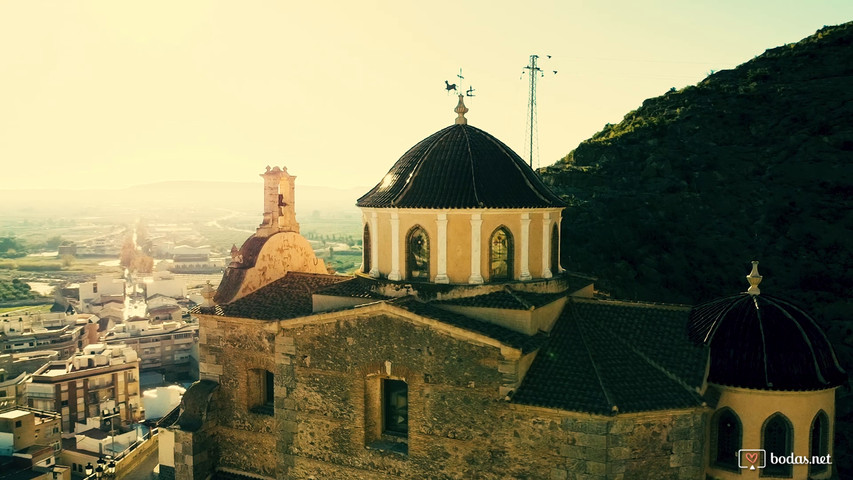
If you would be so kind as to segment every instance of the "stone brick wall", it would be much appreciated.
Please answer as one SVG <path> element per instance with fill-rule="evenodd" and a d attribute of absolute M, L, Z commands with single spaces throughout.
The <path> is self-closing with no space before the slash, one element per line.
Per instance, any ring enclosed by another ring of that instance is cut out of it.
<path fill-rule="evenodd" d="M 625 480 L 629 479 L 682 480 L 702 479 L 706 412 L 693 410 L 602 417 L 526 407 L 505 402 L 506 372 L 519 359 L 510 352 L 472 339 L 458 338 L 389 314 L 371 316 L 353 316 L 311 324 L 282 322 L 283 330 L 275 339 L 277 443 L 275 447 L 278 479 L 506 479 Z M 371 444 L 378 419 L 376 378 L 400 379 L 408 383 L 409 415 L 408 453 L 403 453 Z"/>
<path fill-rule="evenodd" d="M 220 386 L 215 395 L 215 407 L 210 413 L 215 429 L 210 434 L 216 436 L 211 448 L 212 466 L 229 468 L 268 477 L 275 477 L 276 462 L 276 419 L 271 415 L 253 412 L 251 407 L 257 404 L 252 397 L 259 395 L 259 379 L 251 378 L 252 372 L 275 371 L 275 334 L 276 324 L 264 321 L 206 316 L 200 316 L 200 368 L 201 378 L 217 381 Z"/>

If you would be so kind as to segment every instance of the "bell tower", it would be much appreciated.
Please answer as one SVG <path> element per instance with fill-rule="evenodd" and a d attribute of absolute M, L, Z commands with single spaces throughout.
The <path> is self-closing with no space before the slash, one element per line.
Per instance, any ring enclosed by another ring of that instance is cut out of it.
<path fill-rule="evenodd" d="M 278 166 L 271 168 L 267 165 L 265 173 L 259 174 L 264 180 L 264 206 L 263 221 L 257 229 L 257 235 L 267 236 L 280 232 L 290 232 L 299 233 L 299 225 L 295 217 L 295 181 L 296 177 L 288 174 L 286 167 L 280 168 Z"/>

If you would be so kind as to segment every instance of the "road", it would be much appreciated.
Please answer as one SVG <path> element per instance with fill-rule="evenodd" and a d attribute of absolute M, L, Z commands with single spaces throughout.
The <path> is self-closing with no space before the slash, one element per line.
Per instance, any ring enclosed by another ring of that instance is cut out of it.
<path fill-rule="evenodd" d="M 121 478 L 125 480 L 152 480 L 157 478 L 157 476 L 154 472 L 155 467 L 157 467 L 159 460 L 158 449 L 153 449 L 139 465 L 130 472 Z"/>

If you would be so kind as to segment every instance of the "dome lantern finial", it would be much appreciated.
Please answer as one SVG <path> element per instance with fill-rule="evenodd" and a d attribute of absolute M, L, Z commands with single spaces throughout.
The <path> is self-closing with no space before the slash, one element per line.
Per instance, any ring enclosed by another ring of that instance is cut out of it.
<path fill-rule="evenodd" d="M 463 115 L 470 110 L 464 105 L 463 98 L 463 94 L 458 94 L 459 101 L 454 111 L 459 115 L 455 120 L 455 124 L 463 124 L 463 125 L 467 124 L 467 120 Z"/>
<path fill-rule="evenodd" d="M 750 273 L 746 278 L 749 282 L 750 286 L 746 293 L 753 295 L 760 295 L 760 290 L 758 286 L 762 280 L 763 277 L 759 274 L 758 269 L 759 261 L 752 261 L 752 269 Z"/>

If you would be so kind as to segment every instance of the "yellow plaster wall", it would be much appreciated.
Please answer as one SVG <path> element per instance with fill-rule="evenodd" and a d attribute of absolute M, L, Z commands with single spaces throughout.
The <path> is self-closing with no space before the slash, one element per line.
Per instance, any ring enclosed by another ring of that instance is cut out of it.
<path fill-rule="evenodd" d="M 447 273 L 451 283 L 467 283 L 471 273 L 471 262 L 470 258 L 471 246 L 471 234 L 470 213 L 448 214 L 447 251 Z"/>
<path fill-rule="evenodd" d="M 467 283 L 471 273 L 471 214 L 476 212 L 469 210 L 450 210 L 445 212 L 447 216 L 447 261 L 446 270 L 451 283 L 463 284 Z M 480 210 L 482 221 L 480 246 L 481 250 L 480 263 L 481 274 L 487 283 L 489 279 L 489 246 L 492 233 L 501 225 L 505 226 L 510 230 L 513 240 L 513 279 L 517 279 L 521 274 L 521 215 L 525 210 L 515 209 L 511 210 Z M 438 238 L 437 215 L 443 211 L 437 210 L 416 210 L 397 210 L 399 221 L 399 235 L 398 240 L 400 273 L 406 281 L 406 238 L 409 231 L 415 224 L 424 228 L 429 236 L 430 246 L 430 276 L 432 282 L 438 272 Z M 376 242 L 378 232 L 378 268 L 382 277 L 387 277 L 392 270 L 391 248 L 393 239 L 391 235 L 391 209 L 377 209 L 377 233 L 371 232 L 371 242 Z M 528 241 L 528 269 L 533 278 L 542 278 L 542 241 L 542 223 L 545 214 L 541 211 L 527 211 L 530 215 L 530 221 Z M 552 209 L 551 214 L 551 224 L 555 223 L 560 214 L 560 209 Z M 369 225 L 373 210 L 364 210 L 363 220 Z"/>
<path fill-rule="evenodd" d="M 834 455 L 832 441 L 834 437 L 835 415 L 835 389 L 804 392 L 773 392 L 739 388 L 714 386 L 720 389 L 721 395 L 717 405 L 717 410 L 727 407 L 731 409 L 739 416 L 743 430 L 742 449 L 761 449 L 761 430 L 764 423 L 769 417 L 778 412 L 786 416 L 793 426 L 793 453 L 798 456 L 810 456 L 810 444 L 811 424 L 819 411 L 823 410 L 829 419 L 829 454 Z M 707 472 L 712 478 L 722 480 L 760 479 L 758 470 L 752 471 L 744 469 L 738 473 L 714 468 L 713 462 L 709 460 Z M 793 465 L 793 479 L 806 479 L 808 475 L 808 465 Z M 709 439 L 705 458 L 709 458 L 711 443 L 714 439 Z M 708 428 L 709 436 L 713 428 Z"/>

